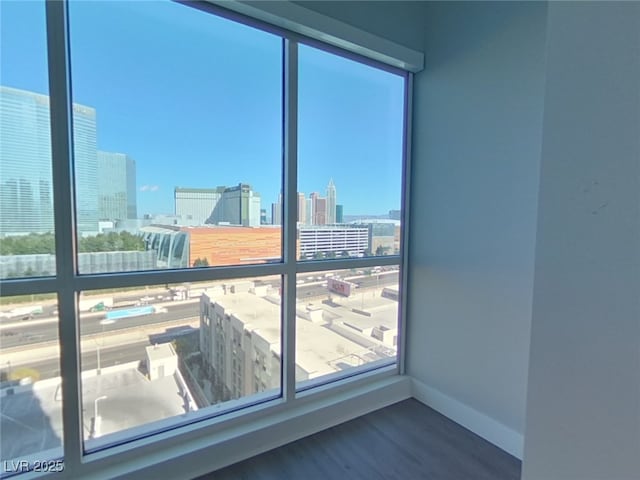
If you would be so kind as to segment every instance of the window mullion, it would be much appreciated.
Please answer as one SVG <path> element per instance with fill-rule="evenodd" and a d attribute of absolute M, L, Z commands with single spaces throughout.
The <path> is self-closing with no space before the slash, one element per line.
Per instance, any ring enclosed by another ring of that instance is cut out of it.
<path fill-rule="evenodd" d="M 400 254 L 401 262 L 400 283 L 399 287 L 400 293 L 398 327 L 398 338 L 397 365 L 399 374 L 404 374 L 406 370 L 405 354 L 406 348 L 406 342 L 408 267 L 408 260 L 410 213 L 410 193 L 412 138 L 413 73 L 407 73 L 405 81 L 404 114 L 403 143 L 403 171 L 402 175 L 403 189 L 403 194 L 401 208 L 402 213 Z"/>
<path fill-rule="evenodd" d="M 81 468 L 82 444 L 82 406 L 80 396 L 79 349 L 76 304 L 76 292 L 74 286 L 76 270 L 74 210 L 75 212 L 73 170 L 71 159 L 73 152 L 72 113 L 68 50 L 68 23 L 66 2 L 48 1 L 46 6 L 51 132 L 56 265 L 59 318 L 60 363 L 62 383 L 62 397 L 63 440 L 66 473 L 71 477 Z"/>
<path fill-rule="evenodd" d="M 283 323 L 282 334 L 283 338 L 281 355 L 283 368 L 283 396 L 288 402 L 295 397 L 295 369 L 296 305 L 296 269 L 297 253 L 296 249 L 297 233 L 297 152 L 298 118 L 298 46 L 296 42 L 286 39 L 283 41 L 284 51 L 283 59 L 284 93 L 283 97 L 284 109 L 284 192 L 284 260 L 286 268 L 286 273 L 284 277 L 283 302 Z"/>

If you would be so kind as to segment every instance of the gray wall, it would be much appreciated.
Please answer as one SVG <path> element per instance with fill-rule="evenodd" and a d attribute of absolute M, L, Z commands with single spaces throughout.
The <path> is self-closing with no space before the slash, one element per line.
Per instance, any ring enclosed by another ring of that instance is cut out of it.
<path fill-rule="evenodd" d="M 547 73 L 533 311 L 525 452 L 523 478 L 527 480 L 550 479 L 640 479 L 640 4 L 582 3 L 575 4 L 551 3 L 549 7 Z"/>
<path fill-rule="evenodd" d="M 415 77 L 414 148 L 412 181 L 407 365 L 408 373 L 424 384 L 520 434 L 524 433 L 529 344 L 534 268 L 534 252 L 544 88 L 545 3 L 515 3 L 446 2 L 427 4 L 425 23 L 426 70 Z"/>
<path fill-rule="evenodd" d="M 423 51 L 424 35 L 423 21 L 427 3 L 414 1 L 348 1 L 305 0 L 291 2 L 338 20 L 404 46 L 420 51 Z"/>

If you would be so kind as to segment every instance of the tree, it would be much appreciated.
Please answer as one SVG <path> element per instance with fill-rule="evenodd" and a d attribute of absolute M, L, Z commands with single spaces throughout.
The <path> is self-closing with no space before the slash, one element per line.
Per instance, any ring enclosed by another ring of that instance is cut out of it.
<path fill-rule="evenodd" d="M 88 237 L 81 237 L 79 241 L 79 251 L 83 253 L 88 252 L 126 251 L 145 251 L 145 243 L 142 237 L 124 231 L 122 232 L 110 232 Z"/>
<path fill-rule="evenodd" d="M 379 245 L 376 250 L 376 256 L 379 256 L 386 255 L 388 250 L 389 250 L 389 247 L 384 247 L 386 246 Z"/>
<path fill-rule="evenodd" d="M 80 253 L 91 252 L 124 251 L 145 251 L 145 245 L 144 240 L 139 236 L 125 231 L 117 233 L 113 232 L 86 237 L 80 237 L 78 243 L 78 249 Z M 53 233 L 44 233 L 42 234 L 33 233 L 26 235 L 5 237 L 0 242 L 0 255 L 55 254 L 55 238 Z"/>
<path fill-rule="evenodd" d="M 333 251 L 331 251 L 326 254 L 326 258 L 331 259 L 337 258 L 336 257 L 336 253 Z"/>
<path fill-rule="evenodd" d="M 193 267 L 208 267 L 209 265 L 208 259 L 205 257 L 206 258 L 202 258 L 198 257 L 194 262 Z"/>
<path fill-rule="evenodd" d="M 341 253 L 341 256 L 346 258 L 351 256 L 347 250 L 343 250 Z"/>
<path fill-rule="evenodd" d="M 28 235 L 14 236 L 5 237 L 0 242 L 0 255 L 17 255 L 40 254 L 53 254 L 55 249 L 54 235 L 50 233 L 39 234 L 33 233 Z"/>
<path fill-rule="evenodd" d="M 189 354 L 193 352 L 193 343 L 191 338 L 186 338 L 184 336 L 175 339 L 171 342 L 177 354 L 184 360 Z"/>
<path fill-rule="evenodd" d="M 325 256 L 323 252 L 318 251 L 313 255 L 313 259 L 317 260 L 321 260 L 325 258 Z"/>

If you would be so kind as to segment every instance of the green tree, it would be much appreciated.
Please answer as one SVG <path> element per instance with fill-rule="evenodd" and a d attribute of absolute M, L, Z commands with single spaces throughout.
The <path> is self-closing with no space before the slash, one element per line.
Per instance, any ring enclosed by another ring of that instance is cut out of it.
<path fill-rule="evenodd" d="M 78 246 L 79 252 L 134 251 L 145 251 L 145 246 L 144 241 L 140 236 L 126 232 L 111 232 L 104 234 L 100 234 L 93 236 L 79 238 Z M 45 233 L 41 234 L 33 233 L 32 234 L 19 236 L 8 236 L 0 240 L 0 255 L 55 254 L 55 236 L 51 233 Z"/>
<path fill-rule="evenodd" d="M 50 254 L 54 253 L 55 247 L 54 235 L 50 233 L 39 234 L 33 233 L 32 234 L 21 236 L 11 236 L 3 238 L 0 242 L 0 255 L 16 255 L 39 254 Z"/>
<path fill-rule="evenodd" d="M 171 342 L 177 354 L 183 358 L 194 352 L 193 343 L 191 336 L 184 336 L 175 339 Z"/>
<path fill-rule="evenodd" d="M 79 251 L 83 253 L 92 252 L 125 251 L 144 251 L 145 247 L 144 240 L 140 237 L 127 232 L 110 232 L 88 237 L 81 237 L 79 241 Z"/>
<path fill-rule="evenodd" d="M 350 255 L 348 251 L 346 250 L 344 250 L 341 252 L 341 256 L 345 258 L 349 257 Z"/>
<path fill-rule="evenodd" d="M 208 259 L 205 257 L 206 258 L 202 258 L 198 257 L 194 262 L 193 267 L 208 267 L 209 265 Z"/>
<path fill-rule="evenodd" d="M 317 252 L 313 255 L 313 259 L 316 260 L 321 260 L 325 258 L 325 256 L 323 252 Z"/>

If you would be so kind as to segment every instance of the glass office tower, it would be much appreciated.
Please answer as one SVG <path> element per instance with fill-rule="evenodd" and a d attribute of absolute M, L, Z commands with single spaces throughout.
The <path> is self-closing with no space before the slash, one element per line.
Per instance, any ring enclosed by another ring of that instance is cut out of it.
<path fill-rule="evenodd" d="M 134 160 L 124 153 L 97 151 L 98 165 L 98 187 L 99 219 L 104 220 L 121 220 L 137 218 L 136 166 Z"/>
<path fill-rule="evenodd" d="M 0 235 L 6 235 L 53 232 L 53 197 L 50 134 L 49 96 L 0 85 Z M 80 233 L 98 232 L 96 126 L 96 114 L 93 108 L 75 104 L 73 110 L 74 143 L 78 228 Z"/>

